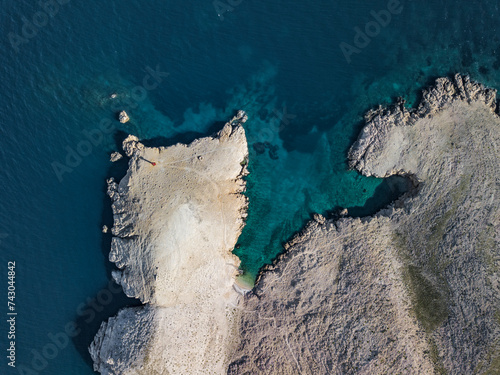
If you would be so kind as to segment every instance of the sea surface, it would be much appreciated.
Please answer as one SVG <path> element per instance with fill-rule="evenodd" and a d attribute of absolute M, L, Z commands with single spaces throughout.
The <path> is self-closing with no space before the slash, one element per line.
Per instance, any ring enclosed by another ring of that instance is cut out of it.
<path fill-rule="evenodd" d="M 382 1 L 324 0 L 307 1 L 259 0 L 162 0 L 140 1 L 2 0 L 0 18 L 0 297 L 0 374 L 93 375 L 87 348 L 102 321 L 115 314 L 122 307 L 138 303 L 125 297 L 110 281 L 111 264 L 107 260 L 111 237 L 101 232 L 102 225 L 113 223 L 106 191 L 106 177 L 122 177 L 126 169 L 126 160 L 111 165 L 109 155 L 130 132 L 155 144 L 170 145 L 213 133 L 240 108 L 248 112 L 247 132 L 250 155 L 247 195 L 250 199 L 248 220 L 236 250 L 247 279 L 254 280 L 261 266 L 272 261 L 282 249 L 282 244 L 304 225 L 315 211 L 327 215 L 344 206 L 355 216 L 372 214 L 405 191 L 404 181 L 367 178 L 347 169 L 346 153 L 361 128 L 364 112 L 379 104 L 388 104 L 401 95 L 410 107 L 419 101 L 420 91 L 440 76 L 462 72 L 495 88 L 500 88 L 500 61 L 499 2 L 483 0 Z M 8 261 L 15 262 L 15 340 L 8 339 Z M 127 109 L 132 121 L 123 125 L 116 121 L 116 110 Z M 8 366 L 9 341 L 15 341 L 15 368 Z"/>

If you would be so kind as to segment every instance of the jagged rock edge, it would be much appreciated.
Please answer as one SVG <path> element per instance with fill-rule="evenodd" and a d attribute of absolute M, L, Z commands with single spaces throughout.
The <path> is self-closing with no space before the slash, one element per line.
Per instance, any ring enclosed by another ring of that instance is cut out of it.
<path fill-rule="evenodd" d="M 122 141 L 122 148 L 129 159 L 127 172 L 120 182 L 126 179 L 130 176 L 130 169 L 139 152 L 145 148 L 144 144 L 140 141 L 138 137 L 134 135 L 129 135 Z M 249 174 L 247 167 L 248 163 L 241 165 L 241 170 L 235 181 L 240 181 L 242 189 L 239 193 L 245 198 L 245 205 L 240 212 L 243 221 L 246 221 L 248 214 L 249 199 L 244 193 L 246 190 L 246 182 L 243 178 Z M 110 197 L 113 209 L 113 217 L 115 214 L 116 206 L 120 204 L 121 194 L 119 186 L 114 177 L 107 179 L 107 195 Z M 244 131 L 243 127 L 239 124 L 235 126 L 226 123 L 222 129 L 207 137 L 221 140 L 229 138 L 238 131 Z M 134 238 L 135 234 L 126 234 L 127 227 L 119 228 L 122 230 L 116 231 L 114 223 L 111 229 L 112 236 L 124 240 L 130 240 Z M 183 146 L 189 148 L 198 143 L 206 137 L 196 139 L 189 143 L 185 143 L 179 142 L 174 145 L 169 146 L 151 147 L 147 147 L 150 148 L 160 150 L 170 147 L 177 146 Z M 108 260 L 117 266 L 120 271 L 123 269 L 111 257 L 112 253 L 110 251 Z M 243 160 L 247 161 L 249 156 L 248 152 Z M 124 293 L 131 298 L 136 298 L 126 293 L 124 288 Z M 113 279 L 118 282 L 114 272 Z M 239 230 L 243 230 L 244 222 Z"/>
<path fill-rule="evenodd" d="M 423 90 L 421 102 L 414 108 L 407 109 L 404 105 L 406 100 L 398 97 L 395 103 L 386 107 L 380 106 L 365 113 L 365 124 L 358 138 L 348 151 L 349 167 L 362 173 L 359 161 L 366 153 L 371 143 L 366 146 L 356 161 L 352 159 L 353 155 L 360 146 L 360 140 L 363 136 L 363 131 L 375 121 L 382 123 L 398 111 L 397 118 L 400 122 L 393 124 L 397 126 L 411 126 L 421 119 L 429 118 L 445 109 L 455 101 L 460 100 L 465 100 L 469 103 L 483 100 L 486 105 L 490 108 L 493 114 L 500 118 L 500 104 L 497 99 L 497 89 L 489 88 L 478 82 L 471 81 L 469 76 L 456 73 L 452 79 L 445 77 L 438 78 L 433 86 Z M 403 209 L 405 201 L 419 193 L 422 183 L 416 175 L 403 171 L 398 171 L 391 174 L 409 178 L 414 186 L 409 191 L 373 215 L 359 218 L 350 217 L 327 219 L 320 214 L 313 214 L 313 219 L 306 223 L 304 227 L 293 235 L 283 246 L 282 252 L 276 256 L 271 264 L 266 264 L 259 270 L 254 287 L 251 292 L 246 294 L 244 298 L 251 298 L 254 294 L 258 299 L 261 288 L 261 281 L 267 273 L 278 272 L 280 264 L 293 254 L 296 245 L 306 241 L 313 232 L 320 227 L 330 230 L 334 226 L 338 232 L 350 221 L 370 221 L 381 216 L 388 216 L 387 210 L 398 210 Z M 439 90 L 444 91 L 440 101 Z M 431 107 L 437 102 L 438 106 Z"/>

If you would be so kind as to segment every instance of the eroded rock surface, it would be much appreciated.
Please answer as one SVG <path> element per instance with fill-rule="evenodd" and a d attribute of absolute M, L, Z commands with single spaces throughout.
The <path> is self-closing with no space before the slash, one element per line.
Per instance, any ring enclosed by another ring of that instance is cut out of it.
<path fill-rule="evenodd" d="M 327 220 L 319 215 L 285 247 L 287 251 L 261 274 L 254 291 L 245 298 L 240 330 L 240 345 L 229 368 L 228 374 L 450 374 L 497 373 L 500 359 L 500 216 L 499 212 L 500 196 L 500 119 L 496 113 L 495 92 L 458 74 L 453 80 L 445 78 L 438 79 L 435 86 L 424 92 L 422 103 L 414 110 L 405 109 L 403 100 L 390 108 L 380 108 L 367 114 L 365 127 L 349 153 L 350 165 L 365 175 L 383 177 L 397 174 L 410 175 L 415 183 L 415 190 L 371 218 Z"/>
<path fill-rule="evenodd" d="M 231 348 L 236 347 L 232 341 L 239 294 L 233 288 L 239 260 L 232 251 L 244 224 L 247 202 L 241 193 L 246 185 L 243 179 L 248 152 L 244 131 L 238 119 L 225 125 L 216 136 L 199 139 L 189 145 L 179 144 L 165 148 L 146 147 L 133 135 L 123 141 L 123 149 L 130 160 L 127 175 L 117 184 L 112 178 L 108 182 L 108 192 L 113 202 L 114 224 L 112 229 L 113 237 L 110 259 L 120 269 L 112 274 L 129 297 L 139 298 L 146 306 L 125 309 L 102 325 L 90 348 L 95 370 L 103 374 L 151 375 L 156 374 L 221 374 L 226 372 Z"/>

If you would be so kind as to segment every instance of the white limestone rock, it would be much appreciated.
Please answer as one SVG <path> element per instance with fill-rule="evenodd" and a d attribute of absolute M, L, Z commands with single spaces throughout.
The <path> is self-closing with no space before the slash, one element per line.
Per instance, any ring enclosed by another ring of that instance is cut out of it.
<path fill-rule="evenodd" d="M 118 114 L 118 118 L 120 122 L 121 123 L 127 123 L 130 119 L 126 111 L 122 111 Z"/>
<path fill-rule="evenodd" d="M 123 141 L 123 149 L 130 160 L 127 175 L 118 183 L 108 179 L 108 193 L 111 198 L 114 217 L 112 248 L 109 256 L 119 269 L 111 274 L 129 297 L 139 298 L 147 307 L 141 308 L 125 309 L 102 326 L 90 348 L 95 370 L 103 374 L 222 374 L 226 372 L 231 350 L 235 347 L 233 335 L 238 303 L 240 296 L 233 287 L 239 263 L 232 251 L 244 225 L 243 219 L 246 214 L 247 200 L 242 194 L 246 182 L 241 178 L 248 172 L 242 163 L 248 156 L 245 132 L 240 125 L 232 126 L 228 122 L 216 136 L 199 139 L 189 145 L 179 144 L 165 148 L 146 147 L 133 135 Z"/>

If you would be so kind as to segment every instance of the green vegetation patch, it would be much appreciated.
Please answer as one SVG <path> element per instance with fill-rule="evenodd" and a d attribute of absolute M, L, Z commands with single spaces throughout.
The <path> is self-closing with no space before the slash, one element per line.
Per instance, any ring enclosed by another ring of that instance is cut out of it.
<path fill-rule="evenodd" d="M 434 331 L 448 317 L 448 311 L 447 300 L 442 289 L 425 276 L 420 268 L 414 265 L 407 265 L 403 275 L 405 283 L 409 290 L 412 301 L 413 309 L 417 318 L 428 333 Z"/>

